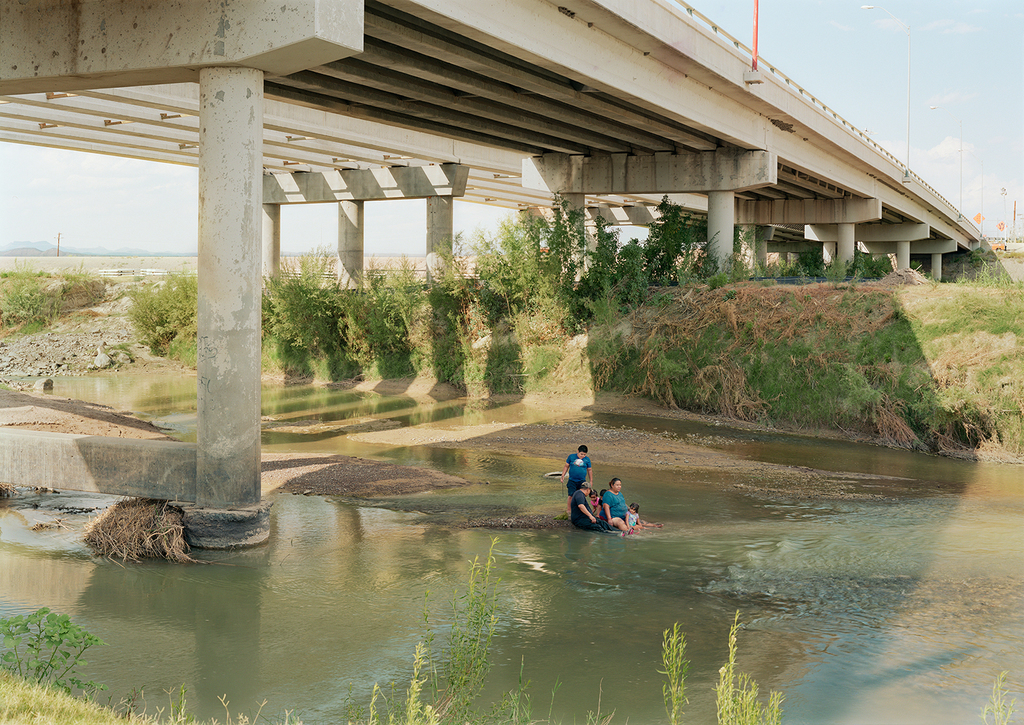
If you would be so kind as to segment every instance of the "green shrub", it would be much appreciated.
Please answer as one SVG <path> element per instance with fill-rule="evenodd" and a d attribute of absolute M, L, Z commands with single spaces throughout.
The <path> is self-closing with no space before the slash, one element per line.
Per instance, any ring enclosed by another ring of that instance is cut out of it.
<path fill-rule="evenodd" d="M 81 659 L 85 651 L 94 646 L 106 644 L 72 622 L 68 616 L 53 613 L 47 608 L 42 608 L 27 616 L 19 615 L 0 619 L 0 637 L 3 653 L 0 657 L 0 666 L 20 677 L 40 684 L 49 685 L 69 694 L 78 689 L 90 695 L 107 687 L 91 681 L 82 681 L 77 674 L 77 668 L 88 663 Z"/>
<path fill-rule="evenodd" d="M 129 294 L 132 304 L 129 313 L 129 317 L 142 343 L 148 346 L 154 354 L 165 355 L 173 354 L 194 360 L 197 331 L 198 305 L 198 279 L 195 274 L 176 273 L 170 275 L 164 283 L 136 287 Z"/>

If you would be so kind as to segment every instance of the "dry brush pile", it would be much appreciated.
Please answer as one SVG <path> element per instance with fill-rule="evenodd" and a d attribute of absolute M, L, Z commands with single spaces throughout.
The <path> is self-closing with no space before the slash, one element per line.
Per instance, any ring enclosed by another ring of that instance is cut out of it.
<path fill-rule="evenodd" d="M 107 557 L 136 561 L 148 558 L 162 558 L 181 563 L 195 561 L 189 554 L 190 548 L 185 539 L 182 512 L 165 501 L 129 498 L 120 501 L 100 514 L 86 526 L 85 542 L 97 552 Z"/>

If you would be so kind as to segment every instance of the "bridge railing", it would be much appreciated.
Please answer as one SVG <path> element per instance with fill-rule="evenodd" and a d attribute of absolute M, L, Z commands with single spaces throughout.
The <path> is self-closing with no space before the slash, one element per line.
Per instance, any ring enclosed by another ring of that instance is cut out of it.
<path fill-rule="evenodd" d="M 845 119 L 823 102 L 760 55 L 758 59 L 759 70 L 763 64 L 773 74 L 832 118 L 850 132 L 859 137 L 861 141 L 872 147 L 891 161 L 895 165 L 904 170 L 906 174 L 914 179 L 960 216 L 963 211 L 958 209 L 941 194 L 887 150 L 872 139 L 864 132 Z M 722 29 L 709 18 L 682 0 L 668 0 L 686 11 L 687 15 L 698 20 L 708 27 L 714 34 L 729 43 L 752 59 L 753 51 L 741 41 Z"/>

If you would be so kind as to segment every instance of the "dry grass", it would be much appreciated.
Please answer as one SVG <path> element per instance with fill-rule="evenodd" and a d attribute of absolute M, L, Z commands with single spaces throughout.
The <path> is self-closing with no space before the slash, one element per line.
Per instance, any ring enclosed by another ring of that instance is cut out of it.
<path fill-rule="evenodd" d="M 189 556 L 190 548 L 185 540 L 182 512 L 166 502 L 148 499 L 124 499 L 100 514 L 86 526 L 85 542 L 99 553 L 112 558 L 137 561 L 146 558 L 162 558 L 181 563 L 197 561 Z"/>
<path fill-rule="evenodd" d="M 15 486 L 9 483 L 0 482 L 0 498 L 12 497 L 16 494 L 16 490 Z"/>
<path fill-rule="evenodd" d="M 692 287 L 676 293 L 670 302 L 643 307 L 631 316 L 631 332 L 624 342 L 626 346 L 641 351 L 638 367 L 640 372 L 627 392 L 661 400 L 672 408 L 679 404 L 671 390 L 675 373 L 663 369 L 665 351 L 688 351 L 689 368 L 698 379 L 698 404 L 702 409 L 741 420 L 755 420 L 771 406 L 748 382 L 745 371 L 736 361 L 760 349 L 827 332 L 849 340 L 871 335 L 892 322 L 895 312 L 890 291 L 862 287 L 855 292 L 828 284 L 809 285 L 795 289 L 788 287 L 765 287 L 754 284 L 738 284 L 725 291 Z M 846 362 L 847 350 L 815 345 L 814 365 L 819 369 Z M 596 361 L 594 375 L 597 388 L 604 387 L 619 365 L 615 356 Z M 888 410 L 877 412 L 882 435 L 902 439 L 908 427 L 896 425 L 890 414 L 898 411 Z M 710 361 L 704 357 L 709 330 L 713 339 L 721 339 L 712 331 L 726 327 L 729 333 Z M 851 316 L 849 306 L 842 304 L 847 294 L 856 294 L 865 312 Z"/>

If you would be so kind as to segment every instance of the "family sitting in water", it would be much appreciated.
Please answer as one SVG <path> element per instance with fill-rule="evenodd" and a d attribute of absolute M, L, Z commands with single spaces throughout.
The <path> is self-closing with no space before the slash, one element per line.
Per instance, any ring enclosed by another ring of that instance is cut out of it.
<path fill-rule="evenodd" d="M 579 528 L 596 531 L 613 532 L 619 531 L 623 537 L 648 527 L 662 526 L 642 521 L 639 516 L 639 504 L 633 503 L 627 506 L 621 491 L 623 482 L 618 478 L 613 478 L 606 488 L 597 493 L 592 489 L 592 469 L 587 447 L 581 444 L 576 454 L 568 456 L 560 480 L 566 481 L 568 496 L 567 507 L 571 523 Z"/>

